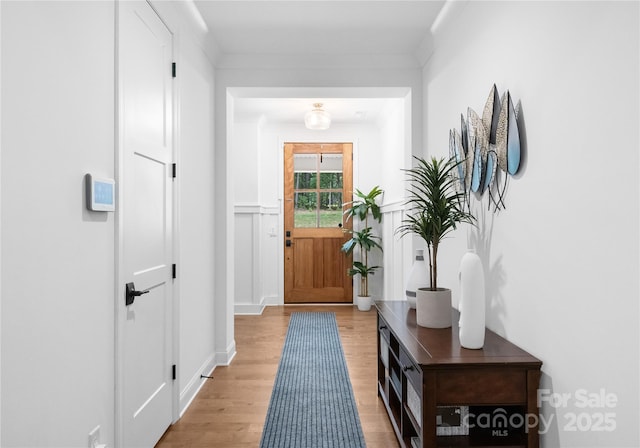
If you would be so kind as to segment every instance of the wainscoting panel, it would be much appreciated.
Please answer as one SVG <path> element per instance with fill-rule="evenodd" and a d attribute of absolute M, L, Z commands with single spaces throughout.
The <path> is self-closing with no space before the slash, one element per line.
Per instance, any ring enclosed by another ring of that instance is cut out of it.
<path fill-rule="evenodd" d="M 278 220 L 279 206 L 263 206 L 255 204 L 236 204 L 234 212 L 235 236 L 235 300 L 234 310 L 236 314 L 261 314 L 267 301 L 273 303 L 273 296 L 277 294 L 278 280 L 280 273 L 278 250 L 279 230 Z"/>
<path fill-rule="evenodd" d="M 235 290 L 236 294 L 234 310 L 236 314 L 261 314 L 265 306 L 283 303 L 278 290 L 283 274 L 279 248 L 282 238 L 279 220 L 280 206 L 263 206 L 255 204 L 236 204 L 234 220 L 236 228 L 235 235 Z M 370 281 L 371 292 L 375 299 L 390 300 L 404 300 L 405 273 L 409 272 L 412 262 L 412 237 L 408 236 L 401 239 L 395 231 L 401 224 L 404 214 L 404 202 L 395 202 L 382 206 L 383 219 L 379 231 L 382 237 L 383 253 L 375 255 L 371 261 L 383 266 Z"/>
<path fill-rule="evenodd" d="M 383 300 L 403 300 L 405 296 L 404 292 L 405 272 L 407 276 L 411 265 L 411 257 L 412 237 L 408 236 L 402 238 L 396 233 L 396 229 L 400 226 L 404 215 L 404 202 L 394 202 L 396 203 L 385 204 L 382 208 L 383 217 L 382 222 L 383 229 L 382 233 L 384 252 L 383 258 L 384 268 L 384 289 Z"/>

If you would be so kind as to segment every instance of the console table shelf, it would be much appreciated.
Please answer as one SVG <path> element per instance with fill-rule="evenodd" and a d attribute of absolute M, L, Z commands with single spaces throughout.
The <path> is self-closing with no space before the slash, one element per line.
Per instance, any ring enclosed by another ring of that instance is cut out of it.
<path fill-rule="evenodd" d="M 461 348 L 458 337 L 458 312 L 452 309 L 452 327 L 445 329 L 430 329 L 416 325 L 415 309 L 410 309 L 406 301 L 379 301 L 375 303 L 378 319 L 378 392 L 384 403 L 400 444 L 404 448 L 431 447 L 500 447 L 535 448 L 539 447 L 537 393 L 542 362 L 493 332 L 486 330 L 484 347 L 478 351 Z"/>

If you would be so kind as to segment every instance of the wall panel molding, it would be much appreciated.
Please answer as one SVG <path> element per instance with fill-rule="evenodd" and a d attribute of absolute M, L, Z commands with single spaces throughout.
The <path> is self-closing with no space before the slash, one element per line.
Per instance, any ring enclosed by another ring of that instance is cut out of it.
<path fill-rule="evenodd" d="M 404 199 L 401 201 L 397 201 L 383 204 L 381 207 L 381 211 L 384 215 L 386 214 L 401 211 L 399 212 L 404 212 L 405 208 L 406 208 Z"/>
<path fill-rule="evenodd" d="M 236 279 L 234 303 L 234 314 L 261 314 L 266 304 L 278 303 L 277 291 L 273 291 L 273 286 L 269 287 L 270 280 L 279 275 L 278 264 L 272 261 L 278 257 L 276 246 L 274 248 L 274 238 L 278 238 L 280 233 L 279 225 L 276 221 L 280 214 L 280 206 L 271 204 L 247 203 L 236 203 L 234 207 L 234 221 L 237 228 L 235 253 L 236 261 Z"/>
<path fill-rule="evenodd" d="M 409 236 L 402 238 L 396 233 L 396 229 L 400 226 L 405 213 L 405 205 L 404 201 L 399 201 L 387 204 L 384 204 L 381 208 L 383 216 L 382 222 L 383 260 L 383 288 L 384 292 L 382 300 L 404 300 L 404 292 L 405 274 L 411 266 L 411 239 Z"/>
<path fill-rule="evenodd" d="M 234 205 L 234 214 L 249 214 L 272 215 L 276 215 L 280 213 L 280 205 L 265 205 L 250 203 L 239 203 Z"/>

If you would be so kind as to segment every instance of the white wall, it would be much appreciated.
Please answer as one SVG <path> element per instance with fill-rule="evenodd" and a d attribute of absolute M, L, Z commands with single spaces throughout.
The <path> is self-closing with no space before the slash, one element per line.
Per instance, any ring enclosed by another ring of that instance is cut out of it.
<path fill-rule="evenodd" d="M 216 354 L 214 325 L 215 313 L 215 285 L 213 272 L 215 261 L 214 241 L 215 227 L 214 209 L 215 195 L 213 175 L 214 167 L 213 135 L 214 85 L 214 74 L 213 67 L 195 41 L 188 33 L 184 32 L 180 38 L 178 85 L 180 102 L 179 107 L 179 158 L 178 169 L 179 209 L 179 252 L 178 267 L 180 344 L 179 348 L 178 377 L 180 392 L 180 413 L 184 411 L 203 383 L 202 374 L 208 375 L 217 363 L 226 363 L 226 355 L 219 359 Z"/>
<path fill-rule="evenodd" d="M 233 165 L 238 168 L 233 177 L 234 195 L 234 204 L 255 204 L 260 202 L 261 192 L 260 177 L 263 173 L 261 161 L 262 156 L 259 150 L 259 132 L 260 126 L 258 118 L 254 119 L 235 120 L 233 124 L 233 147 L 232 151 L 233 161 Z"/>
<path fill-rule="evenodd" d="M 0 205 L 0 404 L 2 399 L 2 357 L 1 353 L 2 347 L 2 315 L 1 311 L 2 307 L 2 274 L 1 276 L 2 268 L 2 222 L 2 209 Z M 1 206 L 2 183 L 1 179 L 2 167 L 1 161 L 2 155 L 2 125 L 1 127 L 2 119 L 2 88 L 1 90 L 2 82 L 2 49 L 0 44 L 0 204 Z M 2 440 L 2 406 L 0 405 L 0 444 Z M 0 2 L 0 36 L 2 36 L 2 5 Z"/>
<path fill-rule="evenodd" d="M 401 224 L 404 214 L 404 205 L 407 187 L 405 174 L 402 170 L 412 166 L 412 155 L 414 151 L 421 155 L 423 149 L 417 144 L 415 149 L 411 144 L 411 140 L 407 138 L 410 134 L 411 118 L 411 97 L 407 96 L 403 101 L 390 103 L 385 117 L 381 122 L 381 139 L 384 150 L 381 164 L 384 168 L 382 176 L 385 191 L 384 196 L 384 204 L 382 208 L 383 219 L 380 231 L 384 246 L 384 252 L 379 263 L 383 268 L 382 282 L 378 285 L 381 290 L 376 296 L 385 300 L 405 300 L 405 285 L 412 258 L 412 239 L 408 237 L 402 238 L 395 231 Z"/>
<path fill-rule="evenodd" d="M 384 116 L 379 120 L 380 126 L 380 144 L 382 148 L 379 158 L 372 160 L 373 164 L 378 165 L 379 177 L 384 185 L 384 204 L 390 204 L 404 201 L 406 194 L 405 175 L 402 170 L 411 166 L 411 156 L 412 152 L 411 141 L 408 137 L 407 126 L 411 121 L 411 114 L 410 109 L 411 97 L 409 96 L 400 100 L 389 100 L 385 107 Z"/>
<path fill-rule="evenodd" d="M 553 408 L 545 401 L 541 414 L 553 423 L 542 437 L 543 447 L 640 447 L 637 422 L 639 414 L 638 247 L 639 47 L 639 3 L 633 2 L 466 2 L 457 4 L 436 37 L 435 51 L 424 70 L 426 146 L 433 155 L 447 155 L 449 128 L 459 127 L 460 115 L 469 106 L 481 113 L 492 84 L 496 83 L 501 94 L 508 88 L 516 102 L 521 100 L 526 154 L 520 174 L 510 179 L 505 210 L 495 214 L 486 211 L 486 201 L 477 206 L 479 230 L 461 230 L 442 247 L 440 284 L 453 286 L 457 296 L 457 268 L 468 239 L 481 255 L 486 271 L 488 306 L 487 325 L 544 361 L 541 387 L 557 394 L 569 394 L 566 407 Z M 577 392 L 614 393 L 619 401 L 615 407 L 578 408 Z M 595 431 L 588 423 L 609 414 L 616 426 L 614 431 Z M 571 425 L 571 415 L 582 416 L 579 425 Z"/>
<path fill-rule="evenodd" d="M 115 390 L 114 300 L 121 300 L 121 289 L 114 286 L 114 214 L 86 211 L 83 179 L 85 172 L 114 178 L 115 140 L 115 2 L 2 2 L 1 45 L 2 62 L 1 181 L 2 226 L 1 231 L 2 360 L 1 447 L 87 447 L 89 431 L 100 424 L 101 442 L 113 448 L 115 441 Z M 178 207 L 177 288 L 180 343 L 177 349 L 179 408 L 182 412 L 202 383 L 200 373 L 208 373 L 215 364 L 229 361 L 215 351 L 214 249 L 213 110 L 214 74 L 212 66 L 200 50 L 197 37 L 188 33 L 190 26 L 178 5 L 158 1 L 154 5 L 175 35 L 178 61 Z"/>
<path fill-rule="evenodd" d="M 234 234 L 235 242 L 234 273 L 235 271 L 234 308 L 235 313 L 261 313 L 263 299 L 260 286 L 261 280 L 261 246 L 262 224 L 261 186 L 260 177 L 264 171 L 261 163 L 262 157 L 259 145 L 260 125 L 259 117 L 246 117 L 242 119 L 234 120 L 232 127 L 233 139 L 233 148 L 231 152 L 233 160 L 233 166 L 238 168 L 233 177 L 234 205 Z"/>
<path fill-rule="evenodd" d="M 89 432 L 100 423 L 103 442 L 113 446 L 114 414 L 114 213 L 90 213 L 85 208 L 83 183 L 85 172 L 114 178 L 114 2 L 80 2 L 58 3 L 2 2 L 2 238 L 2 442 L 2 447 L 86 447 Z"/>

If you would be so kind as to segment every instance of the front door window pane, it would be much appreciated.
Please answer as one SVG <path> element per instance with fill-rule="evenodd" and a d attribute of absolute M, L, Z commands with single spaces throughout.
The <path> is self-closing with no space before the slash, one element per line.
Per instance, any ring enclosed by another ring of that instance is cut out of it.
<path fill-rule="evenodd" d="M 342 223 L 342 191 L 343 187 L 342 154 L 294 154 L 294 227 L 302 228 L 336 227 Z"/>
<path fill-rule="evenodd" d="M 320 195 L 319 218 L 319 227 L 336 227 L 340 224 L 342 224 L 342 192 L 321 192 Z"/>
<path fill-rule="evenodd" d="M 320 173 L 320 189 L 322 190 L 333 189 L 337 189 L 342 190 L 342 185 L 343 181 L 342 176 L 342 172 L 338 173 Z"/>
<path fill-rule="evenodd" d="M 317 194 L 316 192 L 296 192 L 294 195 L 294 226 L 297 228 L 314 228 L 318 226 L 318 215 L 317 211 L 318 207 Z"/>
<path fill-rule="evenodd" d="M 334 189 L 342 190 L 342 154 L 322 154 L 320 158 L 321 162 L 319 167 L 320 183 L 319 187 L 321 190 Z"/>
<path fill-rule="evenodd" d="M 294 154 L 294 190 L 306 190 L 311 189 L 315 190 L 317 186 L 318 158 L 318 154 Z"/>
<path fill-rule="evenodd" d="M 317 181 L 317 173 L 313 172 L 294 172 L 294 189 L 298 190 L 311 189 L 316 189 Z"/>

